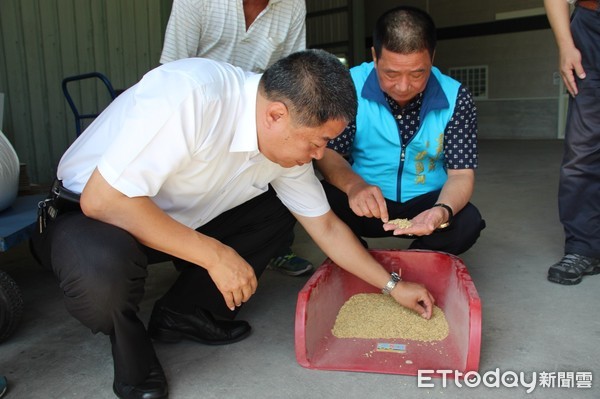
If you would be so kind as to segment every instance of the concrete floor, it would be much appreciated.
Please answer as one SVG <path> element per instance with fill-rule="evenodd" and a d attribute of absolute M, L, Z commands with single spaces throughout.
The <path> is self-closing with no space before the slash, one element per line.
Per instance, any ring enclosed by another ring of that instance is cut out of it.
<path fill-rule="evenodd" d="M 169 381 L 171 398 L 465 398 L 600 398 L 600 276 L 587 276 L 579 286 L 562 286 L 546 281 L 547 268 L 562 256 L 563 232 L 558 220 L 556 202 L 558 172 L 562 149 L 562 141 L 481 141 L 476 191 L 473 201 L 480 209 L 488 225 L 475 247 L 461 256 L 473 279 L 482 302 L 482 335 L 480 375 L 493 370 L 523 372 L 528 382 L 535 373 L 551 372 L 593 372 L 592 388 L 546 388 L 538 386 L 528 395 L 525 387 L 458 387 L 451 379 L 444 388 L 441 378 L 432 380 L 434 387 L 418 388 L 416 376 L 313 370 L 301 367 L 296 361 L 294 349 L 294 314 L 298 292 L 310 276 L 288 277 L 268 269 L 261 279 L 258 292 L 240 313 L 240 318 L 250 321 L 254 331 L 248 339 L 230 346 L 211 347 L 189 342 L 174 344 L 155 344 Z M 0 255 L 0 264 L 17 282 L 23 293 L 25 304 L 23 320 L 15 335 L 0 346 L 0 374 L 6 375 L 10 383 L 8 399 L 60 398 L 112 398 L 112 362 L 108 338 L 93 335 L 67 314 L 61 300 L 61 294 L 52 275 L 35 264 L 24 245 Z M 176 273 L 168 263 L 152 266 L 145 299 L 141 305 L 141 318 L 147 320 L 154 302 L 170 284 Z M 294 250 L 319 266 L 325 257 L 299 228 Z M 407 241 L 387 238 L 369 241 L 372 248 L 406 248 Z"/>

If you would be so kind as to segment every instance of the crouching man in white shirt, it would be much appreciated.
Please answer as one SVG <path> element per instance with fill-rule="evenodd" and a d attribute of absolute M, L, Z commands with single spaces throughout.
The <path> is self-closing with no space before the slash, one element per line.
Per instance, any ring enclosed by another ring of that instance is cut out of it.
<path fill-rule="evenodd" d="M 168 398 L 167 382 L 150 338 L 174 342 L 185 338 L 208 344 L 227 344 L 244 338 L 251 332 L 248 322 L 214 318 L 215 313 L 233 318 L 237 309 L 255 293 L 259 277 L 296 218 L 329 258 L 342 267 L 376 287 L 390 289 L 390 274 L 370 256 L 347 226 L 331 212 L 322 187 L 313 171 L 312 160 L 322 158 L 327 142 L 336 137 L 355 116 L 358 100 L 348 71 L 333 55 L 316 49 L 292 54 L 274 64 L 263 75 L 251 74 L 229 64 L 199 58 L 179 60 L 158 67 L 115 100 L 63 155 L 57 173 L 57 191 L 81 193 L 79 204 L 52 194 L 43 210 L 46 228 L 34 238 L 34 251 L 39 260 L 57 275 L 68 311 L 90 330 L 110 336 L 115 370 L 114 391 L 119 398 Z M 155 305 L 147 330 L 137 314 L 144 290 L 148 264 L 172 259 L 182 273 L 171 288 Z M 400 303 L 430 318 L 434 299 L 423 286 L 401 280 L 390 293 Z"/>

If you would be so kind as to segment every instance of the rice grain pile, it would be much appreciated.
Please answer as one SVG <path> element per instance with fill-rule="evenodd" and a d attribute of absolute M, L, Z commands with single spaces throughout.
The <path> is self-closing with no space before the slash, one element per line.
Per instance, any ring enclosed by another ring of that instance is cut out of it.
<path fill-rule="evenodd" d="M 431 317 L 428 321 L 415 312 L 400 305 L 391 296 L 375 293 L 361 293 L 353 296 L 347 300 L 338 313 L 332 332 L 335 337 L 342 338 L 388 339 L 397 338 L 406 339 L 424 342 L 440 341 L 446 338 L 449 333 L 448 323 L 442 310 L 435 305 Z"/>
<path fill-rule="evenodd" d="M 394 224 L 399 228 L 407 228 L 412 226 L 412 222 L 408 219 L 393 219 L 388 221 L 389 224 Z"/>

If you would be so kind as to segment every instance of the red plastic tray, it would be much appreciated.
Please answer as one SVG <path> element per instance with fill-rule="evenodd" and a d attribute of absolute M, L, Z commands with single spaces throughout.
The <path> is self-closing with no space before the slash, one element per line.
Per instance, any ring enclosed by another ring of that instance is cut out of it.
<path fill-rule="evenodd" d="M 436 299 L 436 303 L 444 312 L 449 325 L 449 335 L 444 340 L 430 343 L 410 340 L 394 339 L 355 339 L 334 337 L 331 332 L 340 307 L 353 295 L 359 293 L 375 293 L 380 291 L 337 266 L 328 258 L 308 281 L 298 296 L 295 321 L 295 350 L 298 363 L 304 367 L 314 369 L 417 375 L 419 370 L 444 370 L 444 373 L 428 372 L 428 376 L 440 376 L 450 370 L 449 377 L 458 372 L 478 371 L 480 354 L 481 334 L 481 301 L 466 267 L 458 257 L 440 252 L 416 250 L 370 250 L 371 254 L 389 271 L 401 270 L 402 279 L 424 284 Z"/>

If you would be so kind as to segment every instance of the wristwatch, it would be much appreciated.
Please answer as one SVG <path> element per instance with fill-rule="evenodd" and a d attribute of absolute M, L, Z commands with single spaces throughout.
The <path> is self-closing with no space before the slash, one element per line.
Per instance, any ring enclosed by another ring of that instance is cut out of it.
<path fill-rule="evenodd" d="M 448 218 L 446 222 L 442 223 L 437 229 L 443 229 L 448 227 L 451 223 L 453 219 L 453 211 L 451 207 L 446 204 L 442 203 L 437 203 L 432 206 L 434 207 L 441 207 L 447 210 L 448 214 Z"/>
<path fill-rule="evenodd" d="M 391 277 L 390 279 L 384 287 L 383 286 L 382 293 L 385 295 L 390 295 L 391 292 L 398 282 L 402 280 L 399 274 L 395 272 L 391 272 Z"/>

